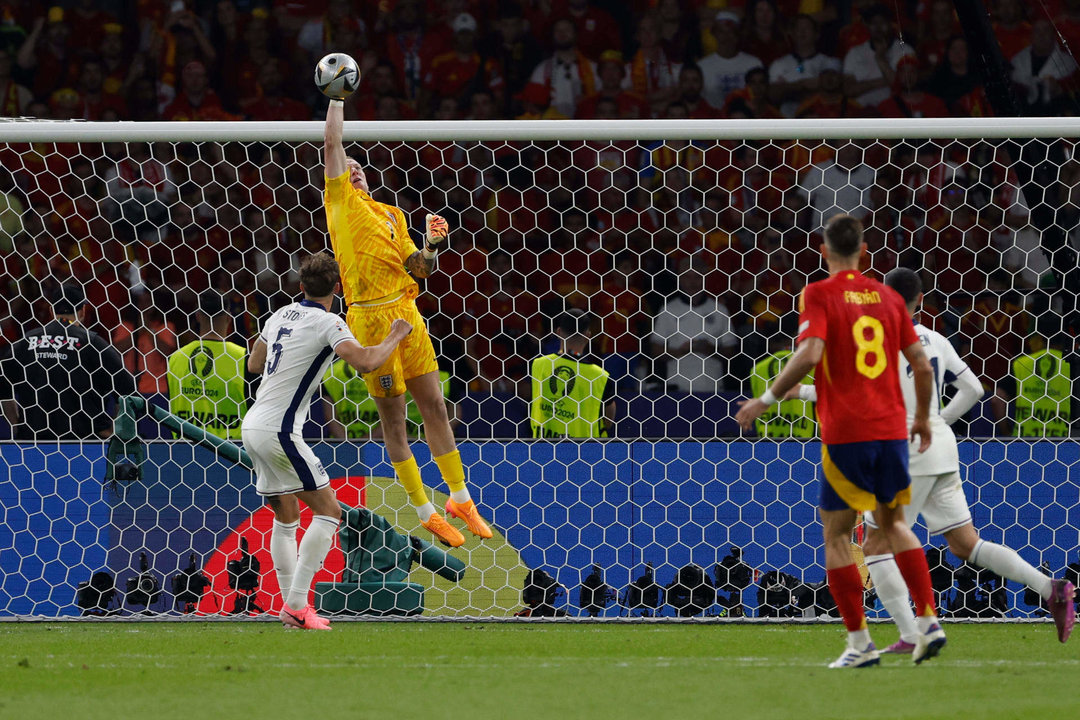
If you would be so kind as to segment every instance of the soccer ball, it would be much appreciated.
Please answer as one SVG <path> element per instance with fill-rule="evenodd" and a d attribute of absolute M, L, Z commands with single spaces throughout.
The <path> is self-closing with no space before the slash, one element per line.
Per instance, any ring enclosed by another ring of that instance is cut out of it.
<path fill-rule="evenodd" d="M 322 58 L 317 64 L 314 75 L 315 84 L 322 93 L 332 99 L 339 100 L 345 99 L 358 88 L 360 80 L 360 71 L 356 62 L 351 56 L 343 53 L 331 53 Z"/>

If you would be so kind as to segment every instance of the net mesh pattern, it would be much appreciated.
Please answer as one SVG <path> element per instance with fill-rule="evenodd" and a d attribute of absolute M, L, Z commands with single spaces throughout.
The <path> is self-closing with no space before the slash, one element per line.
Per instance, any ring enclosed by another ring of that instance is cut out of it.
<path fill-rule="evenodd" d="M 820 253 L 822 221 L 839 211 L 856 215 L 866 225 L 867 274 L 879 279 L 896 266 L 917 270 L 926 289 L 920 321 L 946 336 L 986 387 L 986 395 L 956 426 L 969 502 L 984 538 L 1009 545 L 1051 574 L 1076 573 L 1080 514 L 1070 418 L 1076 305 L 1077 164 L 1071 140 L 677 140 L 652 141 L 364 142 L 346 147 L 365 167 L 376 199 L 402 208 L 419 247 L 426 212 L 446 216 L 452 233 L 417 301 L 435 342 L 449 407 L 473 492 L 497 537 L 450 552 L 468 568 L 456 583 L 421 565 L 407 579 L 424 587 L 423 617 L 541 615 L 754 617 L 836 614 L 826 592 L 817 511 L 819 450 L 811 407 L 785 402 L 755 434 L 741 435 L 733 418 L 739 400 L 761 393 L 794 343 L 800 289 L 826 275 Z M 169 357 L 199 337 L 199 312 L 211 299 L 228 317 L 221 334 L 246 352 L 270 312 L 298 297 L 298 262 L 307 253 L 328 249 L 320 145 L 303 142 L 10 143 L 0 146 L 0 239 L 4 261 L 0 314 L 7 394 L 2 499 L 0 615 L 258 614 L 281 605 L 269 557 L 269 510 L 260 507 L 249 471 L 180 439 L 144 414 L 136 422 L 146 450 L 140 479 L 132 479 L 104 444 L 120 394 L 170 408 Z M 358 378 L 343 369 L 336 393 L 329 376 L 304 432 L 348 506 L 365 505 L 403 534 L 428 540 L 394 477 Z M 537 439 L 530 422 L 531 361 L 559 351 L 558 318 L 577 308 L 587 317 L 590 359 L 607 371 L 613 423 L 601 441 Z M 38 332 L 37 351 L 64 352 L 64 342 L 48 331 L 58 291 L 74 284 L 86 298 L 84 325 L 117 352 L 121 370 L 57 398 L 11 378 L 19 339 Z M 1039 599 L 935 548 L 930 558 L 944 611 L 959 617 L 1045 617 Z M 1017 360 L 1054 357 L 1067 394 L 1046 376 L 1043 395 L 1028 403 Z M 414 448 L 437 505 L 447 492 L 421 441 Z M 335 548 L 317 581 L 340 582 L 348 562 Z M 185 420 L 213 425 L 215 413 L 188 409 Z M 74 422 L 88 395 L 98 415 Z M 57 413 L 71 417 L 66 435 L 51 426 Z M 251 403 L 249 377 L 239 404 Z"/>

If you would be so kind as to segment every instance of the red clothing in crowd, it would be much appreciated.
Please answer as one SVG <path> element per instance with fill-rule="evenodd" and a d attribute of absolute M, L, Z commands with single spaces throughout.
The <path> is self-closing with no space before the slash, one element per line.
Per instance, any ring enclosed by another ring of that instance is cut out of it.
<path fill-rule="evenodd" d="M 209 121 L 232 120 L 239 119 L 225 111 L 222 107 L 220 99 L 213 90 L 207 89 L 200 103 L 194 104 L 186 93 L 182 92 L 166 107 L 162 115 L 162 119 L 168 121 Z"/>
<path fill-rule="evenodd" d="M 136 378 L 138 392 L 145 394 L 168 394 L 168 355 L 177 349 L 177 339 L 174 325 L 158 319 L 153 319 L 146 322 L 146 326 L 137 328 L 129 321 L 122 322 L 112 334 L 113 343 L 119 347 L 130 347 L 122 356 L 126 367 Z"/>

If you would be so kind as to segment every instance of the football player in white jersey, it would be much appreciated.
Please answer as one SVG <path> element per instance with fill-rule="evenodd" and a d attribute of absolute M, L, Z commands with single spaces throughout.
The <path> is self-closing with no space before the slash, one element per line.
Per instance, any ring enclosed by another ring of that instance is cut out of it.
<path fill-rule="evenodd" d="M 934 441 L 924 454 L 914 447 L 910 451 L 911 503 L 903 509 L 909 526 L 921 514 L 931 535 L 943 534 L 953 555 L 1036 590 L 1047 602 L 1057 628 L 1058 640 L 1065 643 L 1075 622 L 1074 584 L 1062 579 L 1052 579 L 1024 560 L 1011 548 L 981 539 L 973 525 L 970 511 L 962 488 L 956 439 L 949 425 L 965 414 L 984 394 L 983 387 L 946 338 L 916 321 L 915 329 L 934 370 L 937 402 L 931 402 L 931 427 Z M 912 653 L 918 633 L 906 586 L 898 568 L 871 516 L 864 517 L 867 530 L 863 546 L 865 560 L 879 598 L 900 629 L 900 639 L 882 652 L 889 653 Z M 923 298 L 921 280 L 914 271 L 898 267 L 887 275 L 885 282 L 902 296 L 913 318 Z M 914 407 L 914 385 L 908 364 L 901 357 L 899 365 L 905 404 L 909 410 Z M 801 385 L 789 392 L 788 396 L 816 402 L 814 385 Z M 958 389 L 956 396 L 941 408 L 942 390 L 947 383 Z"/>
<path fill-rule="evenodd" d="M 312 579 L 327 555 L 342 514 L 322 464 L 302 439 L 302 428 L 308 417 L 310 402 L 335 354 L 361 373 L 370 372 L 382 365 L 401 341 L 413 330 L 406 320 L 394 320 L 387 337 L 376 346 L 361 347 L 343 319 L 330 312 L 335 294 L 340 290 L 338 263 L 323 251 L 306 258 L 300 265 L 300 281 L 304 299 L 277 310 L 266 322 L 248 357 L 248 371 L 263 375 L 256 399 L 242 423 L 242 443 L 255 464 L 257 493 L 266 498 L 275 516 L 269 547 L 284 601 L 280 616 L 285 627 L 330 630 L 330 622 L 316 614 L 308 600 Z M 303 501 L 315 513 L 298 549 L 296 537 L 300 516 L 299 501 Z"/>

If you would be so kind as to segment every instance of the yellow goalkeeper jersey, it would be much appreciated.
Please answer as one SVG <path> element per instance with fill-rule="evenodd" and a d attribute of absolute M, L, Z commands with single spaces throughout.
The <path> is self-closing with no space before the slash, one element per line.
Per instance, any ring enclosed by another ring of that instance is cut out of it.
<path fill-rule="evenodd" d="M 371 301 L 388 296 L 417 284 L 404 267 L 405 259 L 418 250 L 408 233 L 404 214 L 399 208 L 375 201 L 368 193 L 351 187 L 347 170 L 341 176 L 325 179 L 324 205 L 326 210 L 327 225 L 333 249 L 340 268 L 342 286 L 346 304 Z"/>

